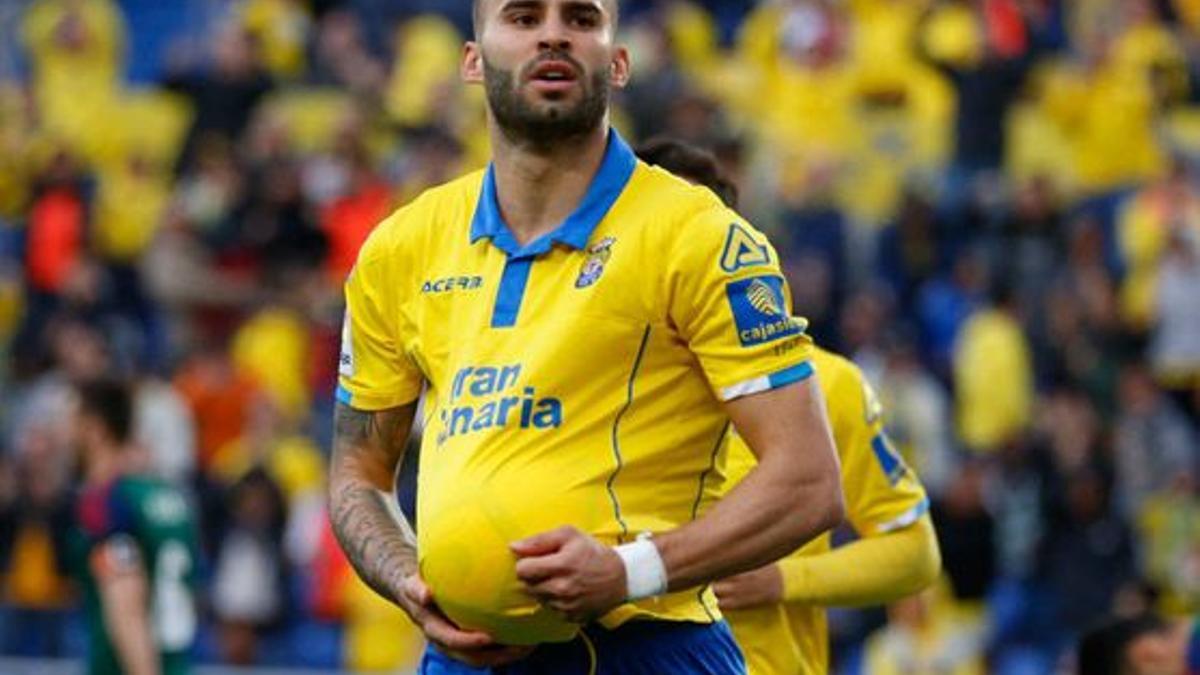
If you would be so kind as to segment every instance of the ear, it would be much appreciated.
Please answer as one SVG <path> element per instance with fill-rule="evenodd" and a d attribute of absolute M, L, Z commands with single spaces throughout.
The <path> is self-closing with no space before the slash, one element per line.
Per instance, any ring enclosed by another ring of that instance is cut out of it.
<path fill-rule="evenodd" d="M 622 89 L 627 85 L 630 79 L 631 69 L 630 56 L 628 48 L 622 45 L 618 45 L 615 50 L 611 67 L 610 79 L 611 86 L 617 89 Z"/>
<path fill-rule="evenodd" d="M 479 84 L 484 82 L 484 70 L 482 53 L 477 42 L 469 41 L 464 44 L 461 66 L 460 64 L 460 76 L 465 83 L 472 84 Z"/>

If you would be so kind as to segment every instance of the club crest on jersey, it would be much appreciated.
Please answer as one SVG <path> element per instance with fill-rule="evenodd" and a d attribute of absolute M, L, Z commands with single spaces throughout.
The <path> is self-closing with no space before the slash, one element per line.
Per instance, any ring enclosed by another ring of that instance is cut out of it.
<path fill-rule="evenodd" d="M 777 276 L 760 276 L 735 281 L 727 285 L 726 289 L 740 344 L 745 348 L 800 334 L 804 331 L 804 324 L 791 317 L 785 303 L 782 278 Z"/>
<path fill-rule="evenodd" d="M 579 275 L 575 283 L 576 288 L 581 289 L 594 285 L 600 278 L 605 270 L 605 266 L 612 254 L 611 249 L 617 240 L 609 235 L 587 249 L 588 256 L 583 264 Z"/>
<path fill-rule="evenodd" d="M 721 268 L 728 273 L 733 273 L 741 269 L 750 267 L 770 265 L 770 256 L 767 247 L 756 240 L 749 231 L 737 223 L 732 223 L 730 228 L 720 262 Z"/>

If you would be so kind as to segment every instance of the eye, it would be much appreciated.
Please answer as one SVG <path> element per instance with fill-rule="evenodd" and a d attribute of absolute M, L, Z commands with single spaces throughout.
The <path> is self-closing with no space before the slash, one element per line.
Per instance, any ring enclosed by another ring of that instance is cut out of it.
<path fill-rule="evenodd" d="M 513 24 L 523 27 L 531 27 L 536 25 L 537 19 L 533 13 L 520 13 L 512 16 L 511 20 Z"/>
<path fill-rule="evenodd" d="M 600 23 L 600 17 L 597 11 L 577 11 L 572 14 L 569 19 L 569 23 L 575 27 L 582 29 L 591 29 L 597 27 Z"/>

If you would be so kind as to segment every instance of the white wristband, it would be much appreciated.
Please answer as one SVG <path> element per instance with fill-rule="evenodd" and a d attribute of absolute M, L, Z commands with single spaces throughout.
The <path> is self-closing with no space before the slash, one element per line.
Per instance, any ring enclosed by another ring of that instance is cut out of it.
<path fill-rule="evenodd" d="M 665 566 L 656 546 L 647 535 L 642 535 L 634 542 L 616 546 L 615 551 L 620 556 L 625 567 L 627 583 L 627 600 L 634 601 L 660 595 L 667 591 L 668 581 Z"/>

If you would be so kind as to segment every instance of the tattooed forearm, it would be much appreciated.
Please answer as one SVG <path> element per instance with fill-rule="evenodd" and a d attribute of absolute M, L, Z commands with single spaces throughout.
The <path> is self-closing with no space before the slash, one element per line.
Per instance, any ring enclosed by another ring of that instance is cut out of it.
<path fill-rule="evenodd" d="M 397 593 L 404 578 L 416 570 L 415 545 L 390 513 L 387 504 L 392 496 L 363 485 L 346 482 L 333 497 L 332 518 L 336 535 L 351 564 L 366 584 L 385 598 L 398 601 Z"/>
<path fill-rule="evenodd" d="M 396 602 L 402 579 L 416 570 L 415 540 L 393 497 L 394 478 L 412 422 L 415 404 L 378 412 L 364 412 L 339 404 L 336 412 L 334 449 L 330 478 L 330 515 L 335 534 L 353 566 L 363 580 L 378 593 Z"/>

